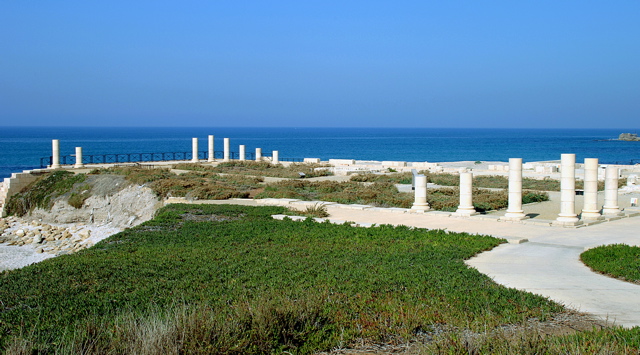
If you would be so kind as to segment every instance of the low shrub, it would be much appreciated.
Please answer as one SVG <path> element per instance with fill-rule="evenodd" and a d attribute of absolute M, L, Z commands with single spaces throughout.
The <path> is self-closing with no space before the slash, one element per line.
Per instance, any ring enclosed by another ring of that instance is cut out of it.
<path fill-rule="evenodd" d="M 144 169 L 136 167 L 122 167 L 118 168 L 100 169 L 91 172 L 95 174 L 113 174 L 124 175 L 127 180 L 139 184 L 144 184 L 150 188 L 159 196 L 165 198 L 170 196 L 177 197 L 185 197 L 195 199 L 214 199 L 245 198 L 249 196 L 251 190 L 258 188 L 264 179 L 260 177 L 253 177 L 237 175 L 222 175 L 214 172 L 210 169 L 196 169 L 180 175 L 175 174 L 166 169 Z M 194 164 L 183 164 L 197 167 L 202 165 Z"/>
<path fill-rule="evenodd" d="M 221 163 L 216 166 L 208 166 L 200 164 L 191 164 L 185 163 L 176 165 L 175 169 L 202 171 L 209 171 L 218 173 L 263 176 L 287 178 L 300 178 L 299 173 L 303 173 L 307 178 L 332 175 L 332 173 L 327 169 L 328 165 L 309 163 L 294 163 L 287 166 L 280 164 L 272 164 L 269 162 L 261 161 L 259 162 L 246 160 L 244 161 L 235 160 Z"/>
<path fill-rule="evenodd" d="M 394 184 L 386 182 L 377 182 L 370 184 L 363 184 L 351 181 L 345 182 L 326 181 L 318 182 L 313 182 L 302 180 L 289 180 L 267 185 L 264 191 L 254 197 L 257 198 L 294 198 L 304 200 L 318 200 L 329 201 L 347 204 L 366 204 L 383 207 L 398 207 L 409 208 L 412 206 L 414 198 L 412 193 L 399 193 Z"/>
<path fill-rule="evenodd" d="M 92 170 L 89 174 L 108 174 L 123 175 L 129 181 L 135 184 L 142 185 L 151 182 L 168 178 L 175 176 L 168 168 L 159 168 L 149 169 L 131 166 L 123 166 L 121 167 L 115 167 L 96 169 Z"/>
<path fill-rule="evenodd" d="M 350 181 L 359 182 L 385 182 L 397 184 L 411 184 L 413 178 L 412 173 L 408 172 L 402 173 L 380 174 L 366 173 L 355 174 L 350 177 Z"/>

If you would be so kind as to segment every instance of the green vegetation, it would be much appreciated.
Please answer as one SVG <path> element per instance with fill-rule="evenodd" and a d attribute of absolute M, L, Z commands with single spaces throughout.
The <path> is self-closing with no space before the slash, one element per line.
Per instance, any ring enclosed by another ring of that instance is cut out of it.
<path fill-rule="evenodd" d="M 403 173 L 380 174 L 368 173 L 363 173 L 351 175 L 350 181 L 359 182 L 384 182 L 398 184 L 412 184 L 412 173 L 408 172 Z"/>
<path fill-rule="evenodd" d="M 216 166 L 208 166 L 200 164 L 188 164 L 190 163 L 179 164 L 174 167 L 176 169 L 186 170 L 209 171 L 219 173 L 275 177 L 286 178 L 300 178 L 299 173 L 303 173 L 307 178 L 332 175 L 329 170 L 324 169 L 327 165 L 307 163 L 294 163 L 287 166 L 280 164 L 272 164 L 268 162 L 244 161 L 231 161 L 221 163 Z"/>
<path fill-rule="evenodd" d="M 330 181 L 314 182 L 299 180 L 290 180 L 267 185 L 263 192 L 259 193 L 255 198 L 294 198 L 304 200 L 316 200 L 329 201 L 347 204 L 365 204 L 383 207 L 394 207 L 409 208 L 413 205 L 414 199 L 413 193 L 399 192 L 392 182 L 376 182 L 368 184 L 364 184 L 352 181 L 344 182 L 336 182 Z M 504 191 L 492 191 L 480 189 L 473 189 L 473 204 L 479 212 L 506 208 L 508 204 L 508 194 Z M 437 189 L 429 189 L 427 199 L 432 209 L 446 211 L 455 211 L 459 203 L 459 190 L 455 188 L 439 188 Z M 548 194 L 529 191 L 524 194 L 523 199 L 527 203 L 548 200 Z"/>
<path fill-rule="evenodd" d="M 367 185 L 351 181 L 345 182 L 326 181 L 316 182 L 301 180 L 288 180 L 266 185 L 264 192 L 259 193 L 255 198 L 294 198 L 304 200 L 318 200 L 329 201 L 348 204 L 370 204 L 385 207 L 400 207 L 409 208 L 413 203 L 414 198 L 412 193 L 400 193 L 394 185 L 390 183 L 375 183 Z"/>
<path fill-rule="evenodd" d="M 10 215 L 22 216 L 36 208 L 50 209 L 53 205 L 53 201 L 56 197 L 61 196 L 71 191 L 75 184 L 83 182 L 87 176 L 83 174 L 75 174 L 65 171 L 53 171 L 55 172 L 46 174 L 28 186 L 19 193 L 11 197 L 6 206 L 7 213 Z"/>
<path fill-rule="evenodd" d="M 91 191 L 92 187 L 86 183 L 79 186 L 74 186 L 74 190 L 79 190 L 79 192 L 71 192 L 68 201 L 69 205 L 70 205 L 77 209 L 81 208 L 86 200 L 91 196 Z"/>
<path fill-rule="evenodd" d="M 626 329 L 619 327 L 596 330 L 590 330 L 562 336 L 549 336 L 543 331 L 515 331 L 501 330 L 479 334 L 469 334 L 469 332 L 450 332 L 432 342 L 417 347 L 422 354 L 569 354 L 637 354 L 640 348 L 640 327 Z"/>
<path fill-rule="evenodd" d="M 171 173 L 169 169 L 163 168 L 155 168 L 151 169 L 131 166 L 124 166 L 120 167 L 114 167 L 98 169 L 94 169 L 89 173 L 94 175 L 99 174 L 107 174 L 122 175 L 129 181 L 135 184 L 141 185 L 175 176 L 175 174 Z"/>
<path fill-rule="evenodd" d="M 183 174 L 178 175 L 173 173 L 168 169 L 145 169 L 137 167 L 117 167 L 119 168 L 98 169 L 91 172 L 91 174 L 111 174 L 124 175 L 127 180 L 137 184 L 145 184 L 161 197 L 184 197 L 198 199 L 217 199 L 244 198 L 249 196 L 251 191 L 259 188 L 263 178 L 259 177 L 250 177 L 238 175 L 222 175 L 206 170 L 196 170 Z"/>
<path fill-rule="evenodd" d="M 30 352 L 133 353 L 144 343 L 183 353 L 203 352 L 234 353 L 308 353 L 362 340 L 398 343 L 407 341 L 417 334 L 436 332 L 440 329 L 463 329 L 480 332 L 535 317 L 542 320 L 564 308 L 542 297 L 497 285 L 488 277 L 464 265 L 463 260 L 503 242 L 492 237 L 399 227 L 354 228 L 347 225 L 273 220 L 269 215 L 284 212 L 285 208 L 218 205 L 171 205 L 160 210 L 155 219 L 104 240 L 92 248 L 0 274 L 0 347 L 28 348 Z"/>
<path fill-rule="evenodd" d="M 627 281 L 640 284 L 640 247 L 636 246 L 631 246 L 623 244 L 615 244 L 611 245 L 601 246 L 587 250 L 581 254 L 581 260 L 594 271 Z"/>
<path fill-rule="evenodd" d="M 381 174 L 365 173 L 352 175 L 350 180 L 360 182 L 390 182 L 398 184 L 412 184 L 412 174 L 408 172 L 403 173 Z M 542 180 L 524 177 L 523 180 L 523 189 L 541 191 L 560 191 L 560 180 L 546 178 Z M 490 188 L 508 189 L 508 177 L 497 175 L 475 175 L 473 183 L 475 187 Z M 427 175 L 428 182 L 438 185 L 445 186 L 459 186 L 459 175 L 450 173 L 430 173 L 423 171 L 418 173 Z M 584 182 L 581 180 L 576 180 L 576 189 L 584 189 Z M 604 190 L 604 181 L 598 181 L 598 190 Z M 626 185 L 626 179 L 619 179 L 619 187 Z"/>

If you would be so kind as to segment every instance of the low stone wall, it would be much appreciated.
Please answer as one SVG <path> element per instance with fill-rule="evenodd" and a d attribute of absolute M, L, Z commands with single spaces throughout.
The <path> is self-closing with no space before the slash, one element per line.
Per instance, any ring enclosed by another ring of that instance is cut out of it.
<path fill-rule="evenodd" d="M 39 178 L 40 175 L 38 171 L 33 172 L 13 173 L 10 178 L 5 178 L 3 183 L 0 187 L 0 217 L 7 216 L 4 210 L 4 206 L 11 196 L 18 193 L 27 186 Z"/>

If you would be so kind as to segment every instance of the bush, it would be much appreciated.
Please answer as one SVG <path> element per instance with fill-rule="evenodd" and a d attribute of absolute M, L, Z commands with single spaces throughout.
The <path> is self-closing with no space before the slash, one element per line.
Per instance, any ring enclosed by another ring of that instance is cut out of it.
<path fill-rule="evenodd" d="M 397 207 L 410 208 L 413 203 L 413 193 L 399 193 L 394 184 L 386 182 L 377 182 L 367 185 L 351 181 L 345 182 L 324 181 L 320 182 L 314 182 L 302 180 L 289 180 L 267 185 L 264 190 L 254 198 L 294 198 L 304 200 L 320 200 L 348 204 L 368 204 L 383 207 Z"/>
<path fill-rule="evenodd" d="M 273 164 L 263 161 L 258 162 L 247 160 L 243 161 L 235 160 L 221 163 L 216 166 L 207 166 L 200 164 L 179 164 L 174 167 L 177 169 L 203 171 L 209 171 L 218 173 L 276 177 L 287 178 L 300 178 L 299 173 L 304 173 L 308 178 L 313 177 L 333 175 L 327 168 L 328 165 L 308 163 L 294 163 L 287 166 L 280 164 Z"/>
<path fill-rule="evenodd" d="M 126 179 L 138 184 L 145 184 L 159 196 L 165 198 L 170 196 L 177 197 L 184 197 L 196 199 L 216 199 L 245 198 L 249 196 L 249 191 L 258 188 L 263 180 L 263 177 L 254 177 L 231 175 L 221 175 L 199 164 L 178 164 L 196 168 L 187 173 L 178 175 L 171 172 L 167 169 L 144 169 L 136 167 L 125 167 L 94 170 L 93 174 L 113 174 L 124 175 Z"/>
<path fill-rule="evenodd" d="M 397 184 L 411 184 L 413 179 L 413 174 L 408 172 L 402 173 L 380 174 L 366 173 L 355 174 L 350 177 L 350 181 L 359 182 L 385 182 Z"/>

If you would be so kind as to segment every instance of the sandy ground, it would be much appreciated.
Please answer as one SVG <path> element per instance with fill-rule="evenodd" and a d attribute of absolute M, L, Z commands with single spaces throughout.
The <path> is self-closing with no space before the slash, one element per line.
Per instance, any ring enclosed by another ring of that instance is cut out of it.
<path fill-rule="evenodd" d="M 10 246 L 6 244 L 0 244 L 0 271 L 16 269 L 54 257 L 56 255 L 45 253 L 37 253 L 34 245 L 30 244 L 22 246 Z M 99 226 L 80 224 L 51 224 L 51 225 L 63 227 L 70 231 L 77 231 L 71 233 L 75 236 L 82 230 L 91 229 L 91 236 L 83 243 L 89 243 L 92 245 L 108 237 L 121 231 L 122 229 L 105 226 Z M 19 222 L 6 230 L 10 232 L 20 229 L 30 230 L 36 228 L 25 221 L 19 219 Z"/>

